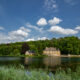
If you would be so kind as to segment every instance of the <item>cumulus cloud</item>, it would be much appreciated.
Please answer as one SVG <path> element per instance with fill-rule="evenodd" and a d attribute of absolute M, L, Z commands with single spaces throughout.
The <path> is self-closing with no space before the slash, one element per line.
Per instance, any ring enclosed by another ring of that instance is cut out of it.
<path fill-rule="evenodd" d="M 9 41 L 8 36 L 6 34 L 0 33 L 0 43 L 8 43 Z"/>
<path fill-rule="evenodd" d="M 24 39 L 28 37 L 30 30 L 25 28 L 26 27 L 21 27 L 17 30 L 13 31 L 10 32 L 6 35 L 2 33 L 0 35 L 1 39 L 0 37 L 0 43 L 6 43 L 15 42 L 24 41 Z"/>
<path fill-rule="evenodd" d="M 45 40 L 49 38 L 46 37 L 36 37 L 34 38 L 30 38 L 25 41 L 34 41 L 41 40 Z"/>
<path fill-rule="evenodd" d="M 79 30 L 80 30 L 80 26 L 78 26 L 74 29 Z"/>
<path fill-rule="evenodd" d="M 44 21 L 42 17 L 37 23 L 37 25 L 40 25 L 38 26 L 31 25 L 33 24 L 28 23 L 25 25 L 26 27 L 23 26 L 16 30 L 11 31 L 6 34 L 1 33 L 3 31 L 0 31 L 0 39 L 0 43 L 8 43 L 12 42 L 27 41 L 32 41 L 41 40 L 45 40 L 49 38 L 45 37 L 40 37 L 44 35 L 46 36 L 50 35 L 48 33 L 50 32 L 58 34 L 67 35 L 74 35 L 78 33 L 80 29 L 80 26 L 78 26 L 74 29 L 67 28 L 63 28 L 59 26 L 57 26 L 62 20 L 60 18 L 54 17 L 54 18 L 50 20 L 49 19 L 47 24 L 47 21 L 44 17 Z M 44 30 L 44 27 L 42 27 L 40 28 L 39 26 L 44 26 L 42 25 L 46 25 L 51 26 L 50 29 L 46 30 Z M 4 30 L 4 28 L 2 27 L 0 27 L 0 30 Z M 31 29 L 33 29 L 33 31 L 31 32 Z M 33 34 L 29 34 L 30 32 Z M 31 37 L 33 38 L 28 38 Z M 40 34 L 41 33 L 43 34 Z"/>
<path fill-rule="evenodd" d="M 37 41 L 38 40 L 45 40 L 49 38 L 45 37 L 38 37 Z"/>
<path fill-rule="evenodd" d="M 60 18 L 54 17 L 54 18 L 48 21 L 48 22 L 50 25 L 54 25 L 59 24 L 62 20 Z"/>
<path fill-rule="evenodd" d="M 71 29 L 65 29 L 59 26 L 52 26 L 49 31 L 52 32 L 59 34 L 68 35 L 73 35 L 78 33 L 78 31 Z"/>
<path fill-rule="evenodd" d="M 45 10 L 46 8 L 49 12 L 50 10 L 56 12 L 58 10 L 58 6 L 55 0 L 45 0 L 44 3 Z"/>
<path fill-rule="evenodd" d="M 40 18 L 37 22 L 38 27 L 39 26 L 43 26 L 47 25 L 47 22 L 45 18 Z"/>
<path fill-rule="evenodd" d="M 35 41 L 35 39 L 34 38 L 30 38 L 25 41 Z"/>
<path fill-rule="evenodd" d="M 1 26 L 0 25 L 0 30 L 4 30 L 5 29 Z"/>
<path fill-rule="evenodd" d="M 36 26 L 32 25 L 29 23 L 27 23 L 26 26 L 30 28 L 32 28 L 40 32 L 44 31 L 43 30 L 43 28 L 39 28 Z"/>
<path fill-rule="evenodd" d="M 9 34 L 9 39 L 15 41 L 16 39 L 16 41 L 20 40 L 24 40 L 24 38 L 28 37 L 30 30 L 25 28 L 26 27 L 21 27 L 17 30 L 9 32 L 8 36 Z"/>
<path fill-rule="evenodd" d="M 20 30 L 15 30 L 17 31 L 13 31 L 9 33 L 9 35 L 17 37 L 15 36 L 19 37 L 18 36 L 24 37 L 28 36 L 28 33 L 24 31 Z"/>
<path fill-rule="evenodd" d="M 23 26 L 19 28 L 21 29 L 20 30 L 27 32 L 31 32 L 31 30 L 26 28 Z"/>

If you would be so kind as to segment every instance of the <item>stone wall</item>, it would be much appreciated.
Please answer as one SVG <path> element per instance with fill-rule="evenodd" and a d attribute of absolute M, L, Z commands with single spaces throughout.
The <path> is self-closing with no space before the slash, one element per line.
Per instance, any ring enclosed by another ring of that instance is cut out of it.
<path fill-rule="evenodd" d="M 43 53 L 44 55 L 53 56 L 60 56 L 60 51 L 45 51 L 44 49 Z"/>

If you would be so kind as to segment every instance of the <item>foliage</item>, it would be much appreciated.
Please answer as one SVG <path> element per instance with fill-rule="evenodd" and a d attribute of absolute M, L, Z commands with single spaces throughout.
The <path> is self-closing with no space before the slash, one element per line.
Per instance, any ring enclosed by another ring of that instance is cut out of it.
<path fill-rule="evenodd" d="M 72 36 L 71 37 L 57 38 L 59 39 L 53 38 L 50 40 L 43 40 L 35 41 L 23 42 L 19 42 L 7 44 L 0 44 L 0 55 L 4 55 L 2 56 L 9 55 L 14 55 L 15 50 L 17 53 L 18 52 L 20 52 L 20 54 L 24 55 L 24 53 L 28 50 L 34 51 L 35 53 L 35 55 L 42 55 L 43 51 L 46 47 L 57 47 L 55 48 L 60 49 L 61 53 L 62 54 L 66 54 L 64 55 L 70 54 L 75 55 L 73 54 L 78 55 L 80 54 L 80 39 L 78 37 Z M 16 49 L 18 50 L 16 51 L 15 48 Z"/>
<path fill-rule="evenodd" d="M 25 52 L 29 50 L 29 45 L 27 43 L 23 43 L 22 46 L 21 50 L 21 54 L 25 54 Z"/>
<path fill-rule="evenodd" d="M 25 67 L 17 68 L 13 66 L 9 67 L 3 66 L 1 67 L 0 68 L 0 80 L 80 80 L 80 67 L 77 68 L 75 72 L 73 72 L 69 69 L 66 70 L 68 71 L 59 70 L 55 72 L 57 73 L 53 74 L 52 72 L 46 72 L 42 70 L 30 70 L 28 71 L 27 69 L 27 71 L 23 68 Z"/>
<path fill-rule="evenodd" d="M 18 49 L 14 49 L 13 54 L 15 56 L 19 56 L 20 55 L 20 51 Z"/>

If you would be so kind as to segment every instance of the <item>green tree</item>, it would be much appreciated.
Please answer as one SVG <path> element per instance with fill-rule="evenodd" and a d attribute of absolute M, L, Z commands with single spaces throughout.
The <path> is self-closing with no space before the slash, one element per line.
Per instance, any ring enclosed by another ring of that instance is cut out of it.
<path fill-rule="evenodd" d="M 22 46 L 21 50 L 21 54 L 26 54 L 24 53 L 30 49 L 30 48 L 28 44 L 27 43 L 23 43 Z"/>
<path fill-rule="evenodd" d="M 18 49 L 14 49 L 13 54 L 11 55 L 18 56 L 20 55 L 20 51 Z"/>

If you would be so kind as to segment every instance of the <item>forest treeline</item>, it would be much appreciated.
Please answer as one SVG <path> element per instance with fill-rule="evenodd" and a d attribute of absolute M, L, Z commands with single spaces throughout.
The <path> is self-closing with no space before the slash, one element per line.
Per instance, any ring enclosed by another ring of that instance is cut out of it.
<path fill-rule="evenodd" d="M 36 41 L 22 42 L 11 43 L 5 44 L 0 44 L 0 56 L 12 55 L 15 56 L 22 55 L 23 54 L 24 56 L 25 50 L 27 50 L 25 51 L 30 50 L 35 52 L 35 55 L 42 55 L 43 51 L 46 47 L 57 47 L 55 48 L 60 49 L 61 53 L 62 54 L 67 55 L 68 54 L 79 55 L 80 53 L 80 39 L 78 37 L 72 36 L 71 37 L 57 38 L 59 39 L 53 38 L 50 40 L 42 40 Z"/>

